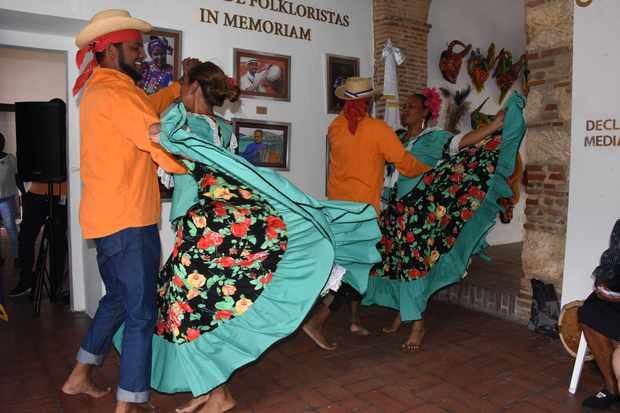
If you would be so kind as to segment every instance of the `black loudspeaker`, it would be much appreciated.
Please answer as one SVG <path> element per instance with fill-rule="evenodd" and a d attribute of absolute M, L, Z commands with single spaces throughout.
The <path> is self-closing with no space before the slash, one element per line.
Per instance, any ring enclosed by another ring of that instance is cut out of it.
<path fill-rule="evenodd" d="M 51 182 L 66 182 L 66 105 L 61 99 L 55 99 L 49 102 L 17 102 L 15 106 L 18 172 L 23 181 Z"/>

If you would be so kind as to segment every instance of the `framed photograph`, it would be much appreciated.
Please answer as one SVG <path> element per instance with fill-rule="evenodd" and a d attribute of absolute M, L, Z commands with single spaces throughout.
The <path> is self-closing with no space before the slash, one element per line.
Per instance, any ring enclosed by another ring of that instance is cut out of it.
<path fill-rule="evenodd" d="M 142 78 L 138 85 L 144 89 L 147 94 L 152 94 L 156 92 L 160 89 L 169 85 L 180 77 L 181 73 L 181 32 L 175 31 L 154 30 L 149 33 L 144 33 L 143 36 L 145 59 L 142 66 Z"/>
<path fill-rule="evenodd" d="M 338 114 L 342 109 L 343 102 L 335 96 L 335 89 L 345 83 L 346 78 L 359 76 L 359 66 L 360 62 L 359 58 L 339 56 L 328 54 L 326 56 L 326 68 L 327 78 L 326 83 L 327 89 L 326 93 L 327 99 L 327 112 L 330 114 Z"/>
<path fill-rule="evenodd" d="M 143 63 L 141 72 L 142 78 L 138 85 L 148 94 L 152 94 L 156 92 L 160 89 L 169 85 L 180 77 L 181 73 L 181 32 L 156 29 L 148 33 L 144 33 L 142 36 L 144 47 L 145 59 Z M 172 198 L 172 189 L 167 189 L 159 179 L 160 199 L 168 200 Z"/>
<path fill-rule="evenodd" d="M 241 156 L 256 166 L 267 167 L 279 170 L 289 170 L 290 137 L 291 127 L 291 123 L 274 122 L 239 119 L 233 119 L 233 129 L 238 141 L 237 154 Z"/>
<path fill-rule="evenodd" d="M 234 76 L 241 89 L 241 96 L 247 98 L 268 99 L 282 101 L 290 101 L 290 88 L 291 60 L 290 56 L 279 55 L 253 51 L 238 49 L 234 49 L 233 65 L 234 69 Z"/>

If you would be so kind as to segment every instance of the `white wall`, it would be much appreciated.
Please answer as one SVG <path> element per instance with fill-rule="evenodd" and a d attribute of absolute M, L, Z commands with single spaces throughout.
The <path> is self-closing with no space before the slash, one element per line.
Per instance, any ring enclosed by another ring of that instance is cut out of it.
<path fill-rule="evenodd" d="M 55 98 L 60 98 L 66 101 L 67 91 L 67 59 L 66 54 L 61 52 L 0 46 L 0 73 L 7 74 L 6 76 L 0 76 L 0 103 L 12 104 L 21 101 L 45 101 Z M 6 152 L 16 154 L 16 145 L 14 113 L 0 112 L 0 131 L 6 136 Z"/>
<path fill-rule="evenodd" d="M 587 7 L 575 7 L 574 26 L 573 67 L 572 134 L 568 223 L 562 297 L 563 304 L 576 299 L 584 299 L 592 290 L 593 281 L 591 277 L 592 271 L 598 264 L 601 254 L 609 245 L 609 236 L 616 219 L 620 218 L 620 194 L 618 182 L 620 166 L 617 146 L 599 147 L 584 147 L 585 135 L 620 135 L 619 131 L 586 132 L 586 120 L 603 119 L 616 119 L 617 127 L 620 127 L 620 82 L 617 69 L 620 64 L 617 40 L 620 36 L 620 28 L 617 23 L 617 18 L 620 14 L 620 3 L 615 0 L 597 0 Z"/>
<path fill-rule="evenodd" d="M 182 55 L 211 60 L 220 65 L 227 73 L 232 74 L 233 47 L 290 55 L 292 71 L 291 103 L 256 100 L 244 100 L 238 113 L 233 116 L 291 122 L 292 126 L 290 171 L 282 174 L 297 184 L 305 191 L 317 197 L 323 197 L 325 190 L 325 134 L 332 116 L 326 114 L 325 92 L 325 53 L 360 57 L 360 74 L 370 76 L 372 72 L 372 0 L 340 0 L 336 3 L 328 0 L 305 0 L 303 4 L 330 9 L 350 15 L 352 25 L 347 28 L 265 11 L 222 1 L 186 0 L 174 3 L 162 0 L 137 0 L 130 2 L 118 0 L 60 0 L 45 2 L 38 0 L 3 0 L 3 8 L 13 11 L 73 19 L 88 20 L 98 11 L 104 8 L 127 8 L 135 16 L 145 19 L 157 27 L 181 30 L 183 34 Z M 297 40 L 200 23 L 200 6 L 308 27 L 312 29 L 312 42 Z M 71 242 L 84 247 L 84 254 L 73 258 L 76 277 L 87 275 L 86 279 L 92 279 L 97 272 L 92 250 L 82 243 L 77 218 L 80 191 L 79 170 L 79 131 L 76 120 L 70 121 L 69 151 L 70 183 L 73 227 L 71 233 Z M 73 56 L 76 50 L 69 36 L 55 37 L 17 31 L 22 29 L 0 31 L 0 44 L 34 46 L 40 40 L 38 47 L 70 51 L 69 61 L 73 62 Z M 166 224 L 161 232 L 164 255 L 170 250 L 174 237 Z M 268 107 L 268 115 L 256 115 L 256 105 Z M 96 288 L 87 293 L 89 306 L 93 306 Z M 75 78 L 75 68 L 71 62 L 69 75 L 69 87 Z M 169 210 L 169 204 L 165 204 L 162 213 L 165 223 Z M 70 112 L 77 114 L 74 100 L 70 99 Z M 74 308 L 79 311 L 87 303 L 75 302 Z M 51 18 L 43 21 L 56 21 Z"/>
<path fill-rule="evenodd" d="M 473 49 L 479 48 L 485 54 L 491 42 L 495 42 L 497 52 L 504 48 L 512 52 L 514 62 L 526 51 L 525 11 L 524 0 L 443 0 L 431 2 L 429 17 L 430 30 L 428 45 L 428 85 L 432 87 L 447 87 L 451 90 L 461 90 L 472 83 L 466 69 L 468 55 L 464 58 L 456 86 L 444 80 L 439 69 L 439 58 L 441 53 L 452 40 L 460 40 L 466 44 L 472 44 Z M 524 233 L 523 226 L 525 222 L 525 196 L 523 192 L 521 201 L 515 206 L 513 222 L 508 225 L 502 224 L 498 218 L 497 224 L 486 239 L 491 245 L 522 241 Z M 486 82 L 484 90 L 479 95 L 473 86 L 469 99 L 472 111 L 487 97 L 491 97 L 483 109 L 484 113 L 495 113 L 500 107 L 498 103 L 500 92 L 492 76 Z M 460 130 L 469 130 L 469 113 L 464 116 Z M 520 80 L 514 86 L 520 87 Z M 522 149 L 522 156 L 526 155 Z"/>

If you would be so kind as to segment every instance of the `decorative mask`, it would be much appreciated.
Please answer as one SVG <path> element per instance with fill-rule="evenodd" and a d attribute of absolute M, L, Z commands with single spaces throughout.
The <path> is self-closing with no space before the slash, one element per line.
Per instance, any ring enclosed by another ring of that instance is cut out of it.
<path fill-rule="evenodd" d="M 467 69 L 473 84 L 479 94 L 484 89 L 484 85 L 489 77 L 496 60 L 495 57 L 495 43 L 490 44 L 486 57 L 481 54 L 480 49 L 472 51 L 468 60 L 468 64 Z"/>
<path fill-rule="evenodd" d="M 512 53 L 503 49 L 498 56 L 497 66 L 493 75 L 501 92 L 499 101 L 501 104 L 507 93 L 511 88 L 516 80 L 518 79 L 522 69 L 524 67 L 526 60 L 526 56 L 522 55 L 520 59 L 516 63 L 512 63 Z"/>
<path fill-rule="evenodd" d="M 453 84 L 455 84 L 461 68 L 463 58 L 468 54 L 471 49 L 471 45 L 466 45 L 462 42 L 458 40 L 454 40 L 448 44 L 448 48 L 441 53 L 439 64 L 439 67 L 444 79 Z M 464 48 L 459 52 L 455 52 L 454 49 L 455 45 Z"/>

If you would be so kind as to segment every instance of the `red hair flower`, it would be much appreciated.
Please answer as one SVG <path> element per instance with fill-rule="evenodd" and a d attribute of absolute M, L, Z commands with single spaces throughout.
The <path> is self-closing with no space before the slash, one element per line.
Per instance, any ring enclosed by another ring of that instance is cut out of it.
<path fill-rule="evenodd" d="M 432 120 L 436 120 L 439 116 L 442 100 L 440 96 L 435 88 L 425 88 L 422 92 L 426 99 L 423 105 L 430 111 Z"/>
<path fill-rule="evenodd" d="M 237 81 L 232 77 L 228 77 L 227 80 L 227 85 L 229 88 L 233 88 L 237 86 Z"/>

